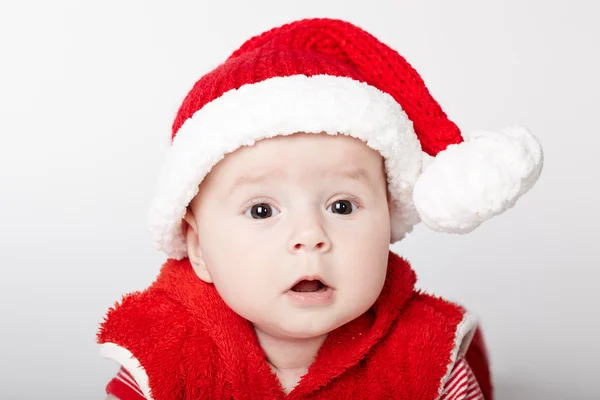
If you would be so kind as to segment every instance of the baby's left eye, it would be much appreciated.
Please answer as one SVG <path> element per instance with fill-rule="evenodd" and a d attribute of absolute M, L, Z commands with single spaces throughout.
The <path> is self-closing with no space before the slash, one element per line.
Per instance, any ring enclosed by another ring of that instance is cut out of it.
<path fill-rule="evenodd" d="M 338 200 L 330 205 L 327 209 L 328 211 L 331 207 L 331 212 L 337 214 L 348 215 L 350 214 L 357 209 L 358 209 L 358 206 L 354 203 L 348 200 Z"/>

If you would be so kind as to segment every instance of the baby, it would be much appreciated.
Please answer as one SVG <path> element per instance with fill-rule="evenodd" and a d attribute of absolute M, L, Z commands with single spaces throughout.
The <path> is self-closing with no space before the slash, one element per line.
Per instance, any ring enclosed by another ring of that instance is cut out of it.
<path fill-rule="evenodd" d="M 107 385 L 108 398 L 168 400 L 195 399 L 492 399 L 492 390 L 485 347 L 474 318 L 460 306 L 415 290 L 416 277 L 408 262 L 388 250 L 391 244 L 403 238 L 420 219 L 436 231 L 464 233 L 513 206 L 518 198 L 534 185 L 542 168 L 542 150 L 536 139 L 523 128 L 473 134 L 467 142 L 428 92 L 418 73 L 396 52 L 356 26 L 340 20 L 314 19 L 294 22 L 253 37 L 222 64 L 195 84 L 180 108 L 173 127 L 173 141 L 150 214 L 151 229 L 158 245 L 168 257 L 156 281 L 147 290 L 125 296 L 108 314 L 98 334 L 102 354 L 122 365 L 118 375 Z M 434 157 L 432 164 L 422 173 L 422 151 Z"/>

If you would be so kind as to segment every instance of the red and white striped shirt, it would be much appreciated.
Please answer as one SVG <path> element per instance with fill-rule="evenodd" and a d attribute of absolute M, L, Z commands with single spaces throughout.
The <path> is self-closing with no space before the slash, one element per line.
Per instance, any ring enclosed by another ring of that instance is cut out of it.
<path fill-rule="evenodd" d="M 455 364 L 451 374 L 443 390 L 440 400 L 484 400 L 483 394 L 477 381 L 470 367 L 464 358 L 460 358 Z"/>
<path fill-rule="evenodd" d="M 451 374 L 447 382 L 439 400 L 484 400 L 484 398 L 477 381 L 473 373 L 464 358 L 460 358 L 455 364 Z M 121 367 L 117 375 L 110 381 L 106 387 L 106 393 L 114 396 L 121 400 L 146 400 L 140 388 L 128 371 Z"/>

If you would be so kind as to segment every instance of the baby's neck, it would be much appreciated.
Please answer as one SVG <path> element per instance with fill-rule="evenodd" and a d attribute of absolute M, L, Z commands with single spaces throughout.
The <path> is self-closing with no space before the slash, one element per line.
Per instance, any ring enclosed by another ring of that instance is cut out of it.
<path fill-rule="evenodd" d="M 318 337 L 305 339 L 292 339 L 276 337 L 263 332 L 259 329 L 255 327 L 259 343 L 267 356 L 267 360 L 272 370 L 277 376 L 287 394 L 296 386 L 302 376 L 306 374 L 310 366 L 314 361 L 317 354 L 327 335 L 323 335 Z"/>

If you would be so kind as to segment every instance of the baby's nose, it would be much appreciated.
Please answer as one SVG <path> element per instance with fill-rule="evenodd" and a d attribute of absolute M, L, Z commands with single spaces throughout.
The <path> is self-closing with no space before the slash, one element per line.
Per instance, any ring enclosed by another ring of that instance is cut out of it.
<path fill-rule="evenodd" d="M 290 242 L 289 251 L 295 253 L 300 251 L 309 252 L 318 252 L 323 253 L 329 251 L 331 247 L 331 243 L 330 240 L 324 231 L 320 228 L 314 228 L 297 233 Z"/>

